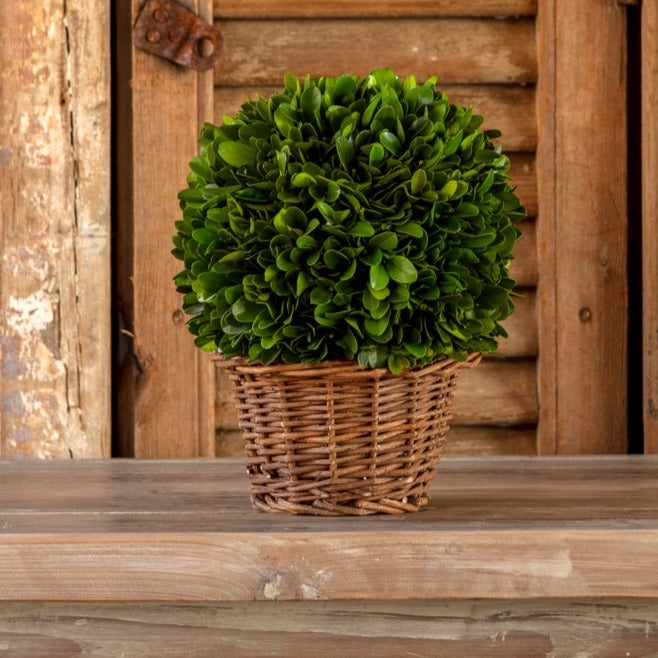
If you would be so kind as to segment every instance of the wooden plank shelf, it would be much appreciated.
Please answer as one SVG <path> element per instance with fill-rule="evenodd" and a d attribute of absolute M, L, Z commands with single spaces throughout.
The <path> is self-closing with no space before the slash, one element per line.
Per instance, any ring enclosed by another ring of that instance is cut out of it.
<path fill-rule="evenodd" d="M 241 602 L 272 599 L 285 600 L 515 599 L 635 597 L 658 600 L 658 456 L 483 458 L 448 458 L 441 463 L 428 510 L 400 517 L 340 518 L 270 515 L 253 511 L 248 500 L 248 485 L 242 460 L 21 462 L 0 464 L 0 601 L 177 602 Z"/>

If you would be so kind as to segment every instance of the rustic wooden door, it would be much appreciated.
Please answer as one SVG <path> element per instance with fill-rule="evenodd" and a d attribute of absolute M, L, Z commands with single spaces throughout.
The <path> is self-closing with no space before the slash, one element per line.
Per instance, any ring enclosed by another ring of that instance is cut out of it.
<path fill-rule="evenodd" d="M 626 7 L 614 0 L 572 3 L 555 0 L 353 0 L 295 3 L 284 0 L 185 0 L 187 6 L 218 27 L 225 41 L 213 72 L 194 72 L 134 49 L 131 27 L 145 0 L 121 0 L 112 6 L 104 0 L 75 7 L 61 0 L 44 3 L 1 3 L 0 181 L 2 193 L 2 434 L 0 456 L 109 456 L 110 378 L 109 48 L 110 14 L 114 13 L 115 162 L 117 233 L 113 256 L 117 279 L 117 332 L 123 337 L 114 354 L 121 362 L 118 393 L 119 454 L 146 457 L 230 454 L 238 450 L 237 427 L 224 380 L 217 380 L 207 357 L 194 349 L 171 279 L 178 266 L 169 253 L 177 202 L 201 122 L 234 111 L 248 95 L 275 90 L 285 72 L 321 74 L 360 73 L 388 64 L 401 74 L 436 75 L 455 102 L 470 104 L 503 132 L 503 146 L 511 154 L 512 174 L 528 213 L 513 269 L 523 295 L 507 326 L 511 338 L 501 345 L 502 356 L 492 357 L 462 379 L 448 451 L 486 453 L 625 452 L 627 413 Z M 656 89 L 655 56 L 650 48 L 657 19 L 653 3 L 645 3 L 645 129 L 651 140 L 645 143 L 645 283 L 655 276 L 655 128 L 650 120 Z M 648 447 L 656 447 L 655 297 L 645 284 L 645 419 Z"/>
<path fill-rule="evenodd" d="M 272 93 L 285 72 L 339 74 L 347 70 L 363 74 L 378 66 L 390 65 L 401 74 L 436 75 L 454 102 L 471 105 L 486 118 L 486 126 L 502 129 L 502 142 L 512 159 L 512 177 L 530 217 L 523 224 L 513 272 L 523 294 L 507 327 L 511 338 L 500 344 L 501 356 L 486 359 L 477 369 L 464 375 L 455 401 L 453 426 L 446 450 L 455 453 L 541 453 L 622 452 L 626 450 L 626 93 L 626 10 L 613 0 L 595 0 L 585 3 L 524 0 L 479 1 L 419 0 L 404 3 L 346 0 L 342 3 L 245 1 L 215 1 L 215 22 L 224 35 L 225 47 L 215 69 L 215 118 L 232 113 L 249 95 Z M 239 434 L 227 384 L 219 377 L 217 403 L 218 453 L 238 452 Z"/>
<path fill-rule="evenodd" d="M 216 384 L 215 444 L 209 424 L 213 375 L 205 359 L 191 348 L 170 280 L 175 268 L 166 238 L 176 214 L 175 193 L 184 181 L 186 161 L 196 152 L 195 139 L 200 120 L 233 113 L 248 96 L 273 93 L 288 70 L 298 74 L 366 73 L 377 66 L 390 66 L 401 74 L 436 75 L 454 102 L 471 105 L 486 118 L 486 126 L 502 129 L 504 149 L 511 155 L 513 180 L 530 217 L 524 222 L 513 271 L 522 293 L 516 314 L 506 324 L 511 337 L 500 345 L 502 355 L 489 358 L 462 379 L 456 399 L 448 452 L 497 454 L 624 452 L 627 448 L 627 383 L 626 40 L 626 9 L 614 0 L 568 3 L 555 0 L 414 0 L 403 4 L 376 0 L 346 0 L 338 3 L 255 0 L 215 0 L 212 17 L 224 40 L 212 78 L 177 67 L 125 46 L 132 95 L 125 108 L 132 122 L 119 132 L 131 141 L 119 160 L 132 166 L 121 204 L 120 272 L 124 330 L 131 339 L 122 378 L 122 435 L 128 439 L 127 453 L 141 456 L 239 454 L 239 433 L 227 383 L 219 375 Z M 117 30 L 126 36 L 140 2 L 125 2 Z M 210 5 L 199 0 L 190 6 L 210 18 Z"/>

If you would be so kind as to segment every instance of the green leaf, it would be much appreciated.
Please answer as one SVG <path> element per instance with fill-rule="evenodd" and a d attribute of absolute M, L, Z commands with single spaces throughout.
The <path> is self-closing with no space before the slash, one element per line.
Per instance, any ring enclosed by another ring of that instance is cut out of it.
<path fill-rule="evenodd" d="M 396 227 L 397 232 L 403 234 L 411 236 L 415 238 L 422 238 L 424 234 L 424 231 L 421 225 L 415 222 L 410 221 Z"/>
<path fill-rule="evenodd" d="M 412 194 L 416 195 L 420 195 L 423 191 L 427 182 L 427 176 L 424 170 L 420 169 L 413 173 L 411 181 L 411 190 Z"/>
<path fill-rule="evenodd" d="M 427 346 L 425 345 L 415 344 L 407 342 L 404 342 L 403 345 L 406 350 L 413 356 L 417 358 L 422 358 L 426 355 L 427 351 Z"/>
<path fill-rule="evenodd" d="M 208 245 L 217 240 L 218 236 L 217 232 L 207 228 L 201 228 L 199 229 L 195 229 L 192 233 L 192 239 L 199 243 L 203 245 Z"/>
<path fill-rule="evenodd" d="M 300 87 L 298 78 L 292 73 L 286 73 L 284 77 L 284 85 L 286 89 L 291 95 L 296 95 L 299 91 Z"/>
<path fill-rule="evenodd" d="M 307 117 L 312 118 L 317 111 L 320 110 L 322 102 L 322 95 L 320 91 L 317 87 L 313 86 L 304 90 L 301 95 L 300 100 L 300 105 Z"/>
<path fill-rule="evenodd" d="M 391 251 L 395 250 L 398 244 L 398 239 L 396 234 L 391 231 L 385 231 L 372 237 L 369 243 L 371 247 Z"/>
<path fill-rule="evenodd" d="M 218 154 L 228 165 L 235 167 L 241 167 L 247 165 L 251 165 L 255 164 L 256 158 L 256 151 L 249 145 L 241 142 L 225 141 L 218 144 Z"/>
<path fill-rule="evenodd" d="M 201 273 L 198 278 L 197 281 L 203 292 L 207 294 L 213 294 L 222 286 L 223 278 L 217 273 L 211 271 Z"/>
<path fill-rule="evenodd" d="M 372 167 L 378 167 L 380 163 L 384 160 L 385 154 L 385 150 L 381 144 L 375 143 L 371 147 L 369 155 L 369 165 Z"/>
<path fill-rule="evenodd" d="M 372 336 L 381 336 L 388 327 L 389 323 L 387 318 L 375 319 L 369 318 L 364 321 L 364 326 L 366 333 Z"/>
<path fill-rule="evenodd" d="M 391 154 L 396 155 L 400 152 L 401 146 L 399 139 L 391 132 L 387 130 L 383 130 L 379 135 L 379 140 L 383 147 L 391 153 Z"/>
<path fill-rule="evenodd" d="M 386 261 L 386 269 L 391 279 L 398 283 L 411 283 L 417 280 L 418 273 L 412 262 L 407 258 L 403 256 L 394 256 Z"/>
<path fill-rule="evenodd" d="M 231 307 L 231 312 L 235 319 L 242 323 L 253 322 L 261 307 L 249 301 L 244 297 L 240 297 Z"/>
<path fill-rule="evenodd" d="M 339 136 L 336 140 L 336 146 L 341 164 L 342 164 L 344 169 L 349 170 L 351 162 L 353 161 L 355 154 L 352 144 L 344 136 Z"/>
<path fill-rule="evenodd" d="M 348 233 L 353 236 L 358 237 L 370 237 L 374 235 L 375 231 L 372 225 L 368 222 L 361 220 L 349 229 Z"/>
<path fill-rule="evenodd" d="M 449 180 L 441 189 L 440 191 L 444 198 L 449 199 L 454 195 L 458 188 L 458 184 L 456 180 Z"/>
<path fill-rule="evenodd" d="M 369 278 L 370 286 L 375 290 L 382 290 L 386 288 L 389 282 L 389 276 L 385 268 L 381 265 L 377 265 L 371 266 L 369 272 Z"/>

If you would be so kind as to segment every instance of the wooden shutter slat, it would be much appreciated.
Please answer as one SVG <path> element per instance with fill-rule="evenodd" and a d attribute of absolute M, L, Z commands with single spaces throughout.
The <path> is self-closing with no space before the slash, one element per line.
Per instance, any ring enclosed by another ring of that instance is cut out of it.
<path fill-rule="evenodd" d="M 533 424 L 537 422 L 537 398 L 536 365 L 533 360 L 499 359 L 484 359 L 475 369 L 462 372 L 453 403 L 453 425 L 510 425 Z"/>
<path fill-rule="evenodd" d="M 455 16 L 459 17 L 468 16 L 531 16 L 537 12 L 537 0 L 407 0 L 403 2 L 396 0 L 337 0 L 330 2 L 322 0 L 308 0 L 301 2 L 294 0 L 214 0 L 214 15 L 219 18 L 336 17 L 346 18 L 361 17 Z"/>
<path fill-rule="evenodd" d="M 536 430 L 534 426 L 524 427 L 470 426 L 453 425 L 448 434 L 444 445 L 443 452 L 445 456 L 488 455 L 534 455 L 536 451 Z"/>
<path fill-rule="evenodd" d="M 475 19 L 323 20 L 238 20 L 220 21 L 216 24 L 224 36 L 224 48 L 215 68 L 215 83 L 221 86 L 278 85 L 287 71 L 302 75 L 339 75 L 348 71 L 363 75 L 380 66 L 388 65 L 402 75 L 412 73 L 420 78 L 436 75 L 444 84 L 465 83 L 527 83 L 536 80 L 534 37 L 534 21 L 526 19 L 510 20 Z"/>

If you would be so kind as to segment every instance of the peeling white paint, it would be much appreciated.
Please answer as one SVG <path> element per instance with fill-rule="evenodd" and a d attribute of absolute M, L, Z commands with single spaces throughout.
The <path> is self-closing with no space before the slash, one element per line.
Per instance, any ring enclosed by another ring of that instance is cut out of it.
<path fill-rule="evenodd" d="M 42 289 L 34 293 L 22 298 L 10 296 L 7 301 L 6 312 L 6 323 L 9 328 L 21 334 L 27 334 L 41 331 L 47 328 L 54 320 L 53 303 L 51 296 L 46 294 Z"/>
<path fill-rule="evenodd" d="M 275 600 L 281 596 L 281 592 L 282 578 L 280 574 L 277 574 L 275 579 L 264 584 L 264 595 L 265 599 L 270 600 Z"/>
<path fill-rule="evenodd" d="M 301 595 L 303 599 L 319 599 L 319 593 L 317 589 L 311 585 L 304 583 L 300 586 Z"/>

